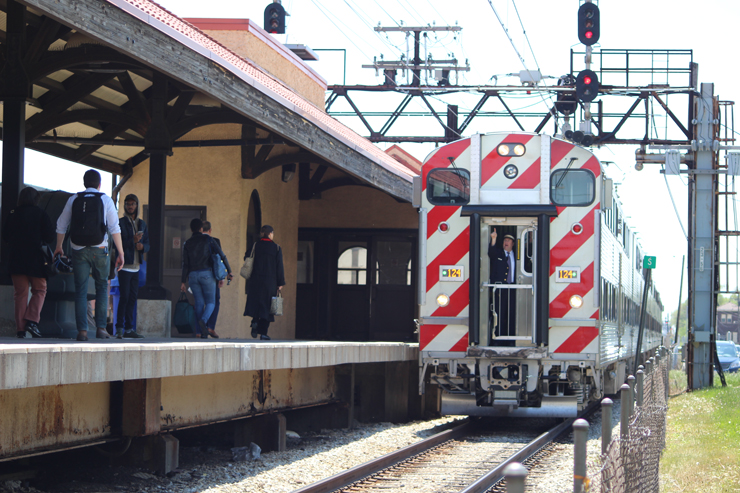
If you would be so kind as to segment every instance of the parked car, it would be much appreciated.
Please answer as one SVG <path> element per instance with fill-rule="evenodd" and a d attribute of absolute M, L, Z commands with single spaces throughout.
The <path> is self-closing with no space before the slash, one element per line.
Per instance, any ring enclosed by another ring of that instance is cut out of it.
<path fill-rule="evenodd" d="M 731 341 L 717 341 L 716 344 L 719 361 L 724 372 L 734 373 L 740 370 L 740 358 L 738 355 L 738 351 L 735 344 Z"/>

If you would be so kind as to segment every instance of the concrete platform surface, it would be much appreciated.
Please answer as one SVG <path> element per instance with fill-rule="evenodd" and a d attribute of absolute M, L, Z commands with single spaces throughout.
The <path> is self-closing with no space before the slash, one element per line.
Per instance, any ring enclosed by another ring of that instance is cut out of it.
<path fill-rule="evenodd" d="M 224 339 L 214 340 L 182 339 L 106 340 L 82 342 L 53 339 L 28 339 L 0 338 L 0 390 L 45 386 L 201 375 L 229 372 L 320 367 L 352 363 L 366 363 L 417 360 L 419 344 L 386 342 L 276 341 L 263 341 Z"/>

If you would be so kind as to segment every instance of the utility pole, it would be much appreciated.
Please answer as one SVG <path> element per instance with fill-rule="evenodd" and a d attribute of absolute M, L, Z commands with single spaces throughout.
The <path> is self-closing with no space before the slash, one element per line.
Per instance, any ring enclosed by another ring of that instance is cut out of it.
<path fill-rule="evenodd" d="M 421 58 L 421 49 L 422 33 L 426 42 L 427 33 L 440 31 L 451 32 L 458 32 L 463 29 L 458 26 L 437 26 L 415 27 L 409 26 L 387 27 L 378 26 L 373 29 L 377 32 L 405 32 L 408 39 L 413 32 L 414 53 L 413 59 L 409 60 L 410 55 L 407 51 L 406 56 L 396 61 L 387 61 L 374 59 L 374 63 L 370 65 L 362 65 L 362 68 L 373 68 L 378 72 L 382 69 L 385 76 L 385 85 L 396 85 L 396 71 L 400 70 L 405 74 L 406 69 L 411 71 L 412 79 L 409 86 L 421 87 L 422 69 L 434 74 L 440 86 L 449 85 L 449 73 L 454 71 L 457 80 L 457 73 L 463 71 L 470 71 L 470 67 L 466 60 L 466 66 L 459 66 L 457 58 L 438 60 L 433 58 L 428 53 L 425 60 Z"/>

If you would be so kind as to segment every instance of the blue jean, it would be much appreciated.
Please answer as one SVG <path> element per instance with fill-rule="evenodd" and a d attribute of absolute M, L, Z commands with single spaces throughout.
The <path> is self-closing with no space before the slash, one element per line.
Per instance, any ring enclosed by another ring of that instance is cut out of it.
<path fill-rule="evenodd" d="M 206 325 L 210 329 L 215 329 L 216 324 L 219 311 L 220 307 L 220 289 L 217 284 L 215 294 L 215 305 L 211 315 Z"/>
<path fill-rule="evenodd" d="M 215 294 L 217 284 L 211 269 L 207 269 L 190 272 L 188 276 L 188 282 L 195 300 L 195 312 L 196 320 L 201 320 L 206 323 L 213 312 L 215 305 Z M 201 329 L 199 325 L 196 328 L 196 333 L 201 335 Z"/>
<path fill-rule="evenodd" d="M 75 287 L 75 318 L 78 331 L 88 331 L 87 310 L 88 301 L 87 296 L 88 278 L 92 275 L 95 285 L 96 292 L 95 301 L 95 327 L 105 329 L 107 325 L 107 304 L 108 300 L 107 285 L 109 273 L 110 259 L 107 248 L 85 247 L 79 250 L 72 250 L 72 258 Z"/>

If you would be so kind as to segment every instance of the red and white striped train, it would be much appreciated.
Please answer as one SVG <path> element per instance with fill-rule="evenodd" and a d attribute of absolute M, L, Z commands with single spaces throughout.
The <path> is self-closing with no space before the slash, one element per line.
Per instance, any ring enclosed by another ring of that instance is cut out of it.
<path fill-rule="evenodd" d="M 419 251 L 419 338 L 422 376 L 431 365 L 431 382 L 441 386 L 442 413 L 486 416 L 571 417 L 591 402 L 618 391 L 635 356 L 643 285 L 642 256 L 633 231 L 626 227 L 612 181 L 604 177 L 600 162 L 591 152 L 572 143 L 548 136 L 528 133 L 477 134 L 435 149 L 424 161 L 421 176 L 416 180 L 414 201 L 420 212 Z M 494 229 L 499 244 L 507 234 L 515 237 L 515 283 L 490 283 L 489 247 Z M 642 353 L 661 345 L 662 305 L 658 293 L 651 289 L 645 318 Z M 496 296 L 512 297 L 509 310 L 503 310 L 504 303 L 495 302 Z"/>

